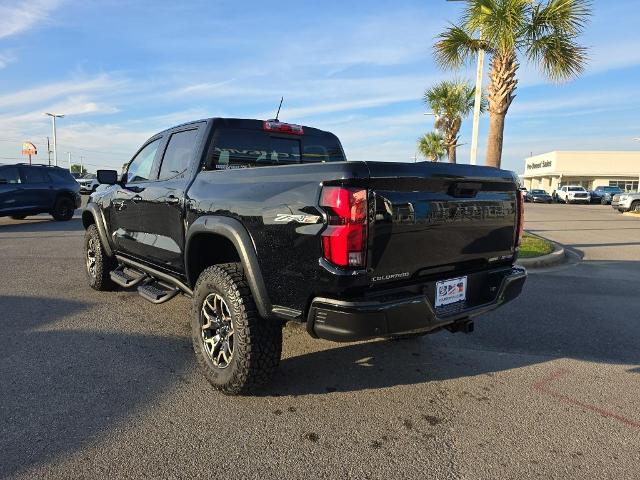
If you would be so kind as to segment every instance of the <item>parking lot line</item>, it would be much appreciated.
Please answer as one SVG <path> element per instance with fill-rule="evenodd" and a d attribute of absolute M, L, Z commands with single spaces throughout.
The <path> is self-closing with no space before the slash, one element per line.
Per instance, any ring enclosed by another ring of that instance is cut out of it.
<path fill-rule="evenodd" d="M 560 393 L 550 387 L 551 383 L 564 377 L 570 376 L 571 371 L 565 368 L 558 368 L 548 376 L 544 377 L 533 384 L 534 390 L 548 395 L 563 402 L 574 405 L 609 418 L 614 419 L 632 428 L 640 429 L 640 422 L 626 417 L 619 414 L 594 405 L 583 402 L 568 395 Z"/>

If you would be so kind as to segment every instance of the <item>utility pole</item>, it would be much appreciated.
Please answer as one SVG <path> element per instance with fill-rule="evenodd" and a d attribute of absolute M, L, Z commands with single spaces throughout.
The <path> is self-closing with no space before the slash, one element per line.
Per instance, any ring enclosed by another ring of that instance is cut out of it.
<path fill-rule="evenodd" d="M 68 167 L 70 174 L 71 172 L 71 152 L 67 152 L 68 156 Z"/>
<path fill-rule="evenodd" d="M 481 48 L 478 52 L 478 56 L 476 80 L 474 105 L 473 124 L 470 158 L 470 165 L 477 165 L 477 156 L 479 127 L 479 122 L 482 94 L 482 87 L 484 67 L 484 63 L 485 51 Z"/>
<path fill-rule="evenodd" d="M 482 88 L 485 52 L 482 48 L 478 50 L 478 56 L 476 77 L 475 94 L 474 104 L 473 125 L 471 146 L 470 155 L 470 165 L 477 165 L 477 152 L 479 129 L 479 122 L 482 93 Z M 448 0 L 446 1 L 454 2 L 469 1 L 467 0 Z M 483 37 L 481 31 L 480 33 L 480 41 Z"/>
<path fill-rule="evenodd" d="M 48 161 L 48 165 L 51 166 L 51 155 L 50 140 L 48 136 L 47 137 L 47 145 Z"/>
<path fill-rule="evenodd" d="M 43 114 L 52 118 L 52 128 L 53 146 L 54 162 L 55 166 L 58 166 L 57 159 L 57 152 L 56 129 L 56 118 L 64 118 L 64 115 L 60 114 L 55 114 L 47 112 Z"/>
<path fill-rule="evenodd" d="M 83 162 L 83 156 L 80 156 L 80 174 L 82 175 L 84 173 Z"/>

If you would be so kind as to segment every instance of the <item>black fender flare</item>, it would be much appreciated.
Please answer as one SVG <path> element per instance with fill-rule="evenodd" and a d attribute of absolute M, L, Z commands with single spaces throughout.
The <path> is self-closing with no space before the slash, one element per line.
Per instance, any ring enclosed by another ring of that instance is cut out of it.
<path fill-rule="evenodd" d="M 202 233 L 208 233 L 222 236 L 229 240 L 235 247 L 239 257 L 258 311 L 263 318 L 273 318 L 272 308 L 260 268 L 254 243 L 249 233 L 239 220 L 229 217 L 210 215 L 198 217 L 189 227 L 186 235 L 185 250 L 185 266 L 188 283 L 194 288 L 197 279 L 193 278 L 193 273 L 189 271 L 189 251 L 192 238 L 196 235 Z"/>
<path fill-rule="evenodd" d="M 105 219 L 102 210 L 94 203 L 89 203 L 87 205 L 82 213 L 82 220 L 83 226 L 87 229 L 91 224 L 95 224 L 97 228 L 105 253 L 109 256 L 113 256 L 113 251 L 109 236 L 107 232 Z M 94 217 L 92 222 L 90 217 Z"/>

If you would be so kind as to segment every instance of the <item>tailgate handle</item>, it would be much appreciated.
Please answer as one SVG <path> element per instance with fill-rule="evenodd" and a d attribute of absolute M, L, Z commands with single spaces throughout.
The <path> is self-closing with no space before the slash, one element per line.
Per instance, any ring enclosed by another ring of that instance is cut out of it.
<path fill-rule="evenodd" d="M 449 188 L 449 195 L 453 197 L 460 198 L 472 198 L 476 196 L 478 192 L 482 187 L 482 183 L 460 182 L 454 182 Z"/>

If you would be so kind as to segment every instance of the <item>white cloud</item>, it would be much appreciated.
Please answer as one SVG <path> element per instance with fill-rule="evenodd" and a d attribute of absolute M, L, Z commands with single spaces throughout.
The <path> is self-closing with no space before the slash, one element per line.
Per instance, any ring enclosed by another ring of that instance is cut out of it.
<path fill-rule="evenodd" d="M 13 63 L 16 59 L 15 55 L 12 52 L 8 51 L 4 51 L 0 52 L 0 69 L 4 68 L 11 63 Z"/>
<path fill-rule="evenodd" d="M 62 0 L 24 0 L 19 2 L 0 4 L 0 38 L 7 37 L 18 34 L 40 24 L 48 18 L 50 12 L 57 8 L 62 2 Z"/>
<path fill-rule="evenodd" d="M 106 74 L 103 74 L 87 79 L 74 78 L 70 80 L 52 83 L 17 91 L 8 94 L 0 95 L 0 108 L 23 107 L 26 105 L 41 104 L 45 103 L 51 100 L 55 100 L 66 95 L 80 94 L 90 92 L 106 92 L 111 90 L 126 83 L 124 80 L 116 79 Z"/>

